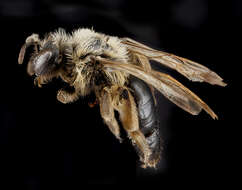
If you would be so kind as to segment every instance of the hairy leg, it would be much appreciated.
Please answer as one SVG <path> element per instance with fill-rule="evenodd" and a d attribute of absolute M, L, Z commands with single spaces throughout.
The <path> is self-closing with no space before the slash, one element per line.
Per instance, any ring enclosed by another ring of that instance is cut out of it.
<path fill-rule="evenodd" d="M 79 97 L 79 95 L 77 91 L 71 92 L 69 92 L 65 89 L 60 89 L 57 94 L 57 100 L 63 103 L 64 104 L 70 103 L 76 101 Z"/>
<path fill-rule="evenodd" d="M 144 164 L 143 168 L 150 164 L 148 163 L 151 152 L 149 148 L 148 144 L 143 134 L 140 130 L 139 127 L 138 114 L 136 109 L 136 105 L 133 97 L 127 88 L 119 87 L 113 87 L 112 89 L 113 103 L 115 109 L 119 112 L 119 116 L 121 121 L 124 128 L 127 132 L 134 145 L 138 147 L 138 148 L 142 154 L 140 157 L 141 160 Z"/>
<path fill-rule="evenodd" d="M 111 95 L 109 91 L 107 91 L 109 90 L 104 88 L 98 96 L 97 99 L 98 97 L 100 108 L 100 112 L 103 119 L 106 124 L 109 128 L 111 132 L 115 135 L 115 137 L 121 141 L 120 134 L 120 129 L 116 119 L 115 120 L 114 109 L 111 100 Z"/>

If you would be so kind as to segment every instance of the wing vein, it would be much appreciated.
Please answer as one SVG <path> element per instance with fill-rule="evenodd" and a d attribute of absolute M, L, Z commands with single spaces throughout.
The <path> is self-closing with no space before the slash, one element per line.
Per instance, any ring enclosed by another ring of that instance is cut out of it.
<path fill-rule="evenodd" d="M 99 60 L 103 65 L 104 69 L 108 72 L 112 72 L 112 70 L 119 70 L 130 74 L 140 79 L 153 86 L 172 102 L 184 110 L 194 115 L 195 115 L 199 114 L 202 109 L 206 111 L 213 119 L 217 119 L 217 116 L 209 106 L 204 102 L 196 95 L 176 80 L 170 76 L 166 74 L 151 70 L 152 71 L 145 71 L 140 67 L 135 65 L 125 64 L 101 58 L 99 58 Z"/>

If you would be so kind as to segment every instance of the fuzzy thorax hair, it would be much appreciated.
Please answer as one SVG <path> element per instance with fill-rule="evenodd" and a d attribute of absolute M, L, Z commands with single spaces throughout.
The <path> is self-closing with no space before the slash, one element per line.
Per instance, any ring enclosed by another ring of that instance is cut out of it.
<path fill-rule="evenodd" d="M 110 72 L 103 70 L 101 65 L 97 62 L 90 59 L 98 56 L 107 58 L 123 63 L 128 63 L 129 58 L 127 49 L 121 42 L 119 38 L 98 33 L 93 30 L 87 29 L 78 29 L 74 31 L 70 34 L 66 33 L 64 29 L 60 29 L 55 32 L 50 33 L 42 40 L 41 45 L 42 47 L 47 43 L 50 38 L 53 42 L 58 48 L 62 56 L 66 58 L 62 65 L 72 67 L 72 71 L 71 72 L 75 73 L 75 78 L 72 84 L 79 93 L 83 96 L 91 92 L 96 84 L 102 82 L 110 83 L 110 85 L 114 85 L 123 86 L 127 80 L 128 75 L 121 71 L 114 71 Z M 60 72 L 60 76 L 64 81 L 68 81 L 67 77 L 64 71 Z M 65 70 L 67 68 L 63 67 L 61 68 Z"/>

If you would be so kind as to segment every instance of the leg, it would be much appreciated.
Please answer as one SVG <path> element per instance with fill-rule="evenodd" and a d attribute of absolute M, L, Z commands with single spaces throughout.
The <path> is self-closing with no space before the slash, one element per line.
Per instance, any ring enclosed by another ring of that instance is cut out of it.
<path fill-rule="evenodd" d="M 58 101 L 62 102 L 63 104 L 70 103 L 76 101 L 79 97 L 79 95 L 77 91 L 71 92 L 69 92 L 64 89 L 60 89 L 57 94 L 57 97 Z"/>
<path fill-rule="evenodd" d="M 112 90 L 113 100 L 113 104 L 115 108 L 119 113 L 119 116 L 124 128 L 127 132 L 134 145 L 136 145 L 141 153 L 140 156 L 141 161 L 144 163 L 144 167 L 146 167 L 149 163 L 149 159 L 151 152 L 149 148 L 148 144 L 143 134 L 140 130 L 139 127 L 138 116 L 136 108 L 136 105 L 133 97 L 127 88 L 117 87 L 113 87 Z"/>
<path fill-rule="evenodd" d="M 104 88 L 98 97 L 100 108 L 100 112 L 103 119 L 106 124 L 109 128 L 111 132 L 115 135 L 115 137 L 121 141 L 120 135 L 120 131 L 119 126 L 115 118 L 114 111 L 111 100 L 111 94 Z"/>

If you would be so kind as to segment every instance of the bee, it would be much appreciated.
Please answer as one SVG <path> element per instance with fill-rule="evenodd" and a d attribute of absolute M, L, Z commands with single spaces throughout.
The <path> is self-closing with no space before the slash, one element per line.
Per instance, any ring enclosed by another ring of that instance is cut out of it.
<path fill-rule="evenodd" d="M 80 28 L 68 34 L 64 29 L 59 29 L 54 32 L 49 33 L 41 40 L 38 34 L 31 34 L 26 40 L 20 51 L 18 59 L 19 64 L 23 63 L 26 50 L 30 46 L 34 48 L 34 52 L 30 58 L 27 67 L 27 72 L 30 76 L 35 75 L 34 83 L 40 87 L 49 82 L 54 78 L 60 78 L 70 86 L 73 90 L 71 91 L 66 88 L 60 89 L 57 93 L 57 99 L 61 102 L 65 104 L 76 101 L 80 96 L 84 96 L 93 92 L 96 97 L 95 103 L 99 104 L 101 116 L 104 122 L 117 139 L 122 140 L 120 136 L 120 128 L 114 111 L 117 111 L 122 125 L 135 148 L 136 148 L 143 167 L 156 167 L 160 160 L 160 153 L 162 149 L 160 144 L 160 135 L 158 131 L 154 116 L 154 109 L 156 102 L 154 92 L 155 88 L 169 100 L 184 110 L 193 115 L 199 114 L 204 109 L 213 119 L 217 119 L 217 116 L 209 106 L 191 91 L 169 75 L 152 69 L 149 61 L 154 61 L 175 70 L 187 78 L 192 81 L 205 82 L 215 85 L 226 86 L 221 77 L 206 67 L 193 61 L 168 53 L 154 49 L 129 38 L 120 38 L 95 32 L 93 29 Z M 141 122 L 142 119 L 148 121 L 150 122 Z"/>

